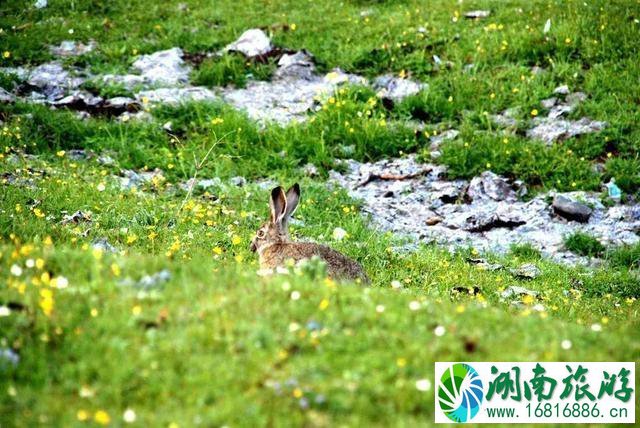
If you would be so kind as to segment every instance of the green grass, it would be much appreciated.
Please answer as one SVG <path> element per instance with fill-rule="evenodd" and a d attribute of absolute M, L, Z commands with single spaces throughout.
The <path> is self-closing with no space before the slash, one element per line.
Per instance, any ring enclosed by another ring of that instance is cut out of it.
<path fill-rule="evenodd" d="M 123 411 L 134 409 L 140 426 L 268 426 L 407 426 L 432 424 L 434 391 L 418 392 L 415 381 L 433 378 L 433 361 L 633 361 L 640 360 L 639 245 L 603 249 L 589 236 L 568 236 L 566 247 L 580 255 L 597 255 L 607 262 L 597 269 L 560 266 L 544 258 L 532 245 L 517 245 L 504 257 L 468 249 L 453 254 L 428 244 L 407 255 L 397 250 L 404 240 L 376 230 L 345 191 L 326 186 L 327 173 L 347 157 L 366 162 L 415 152 L 428 160 L 429 137 L 450 127 L 461 131 L 457 139 L 444 143 L 438 161 L 448 167 L 449 177 L 470 178 L 487 169 L 526 182 L 532 195 L 545 190 L 596 190 L 613 177 L 628 197 L 638 197 L 639 185 L 640 100 L 638 55 L 639 3 L 623 1 L 445 2 L 351 1 L 336 8 L 333 2 L 255 1 L 183 2 L 59 1 L 37 11 L 30 2 L 12 1 L 0 3 L 0 66 L 35 65 L 52 58 L 46 46 L 68 39 L 97 41 L 97 51 L 64 63 L 88 68 L 95 73 L 125 73 L 138 55 L 178 46 L 193 57 L 218 51 L 248 28 L 262 27 L 280 48 L 310 50 L 321 73 L 336 67 L 370 77 L 384 73 L 405 74 L 428 83 L 428 89 L 395 105 L 382 105 L 370 88 L 349 86 L 318 102 L 321 108 L 301 124 L 260 126 L 223 103 L 191 103 L 179 106 L 145 106 L 155 120 L 145 123 L 102 117 L 79 120 L 74 112 L 21 103 L 0 105 L 0 304 L 14 308 L 9 316 L 0 318 L 0 348 L 11 348 L 21 356 L 18 366 L 0 365 L 0 426 L 85 426 L 78 418 L 106 411 L 113 426 L 123 425 Z M 362 262 L 373 282 L 369 287 L 326 281 L 321 268 L 268 277 L 259 276 L 256 256 L 247 248 L 255 230 L 267 217 L 268 192 L 257 183 L 268 178 L 287 186 L 299 180 L 304 194 L 291 235 L 327 244 Z M 569 117 L 607 121 L 607 129 L 547 146 L 524 137 L 536 108 L 562 83 L 589 96 Z M 269 79 L 275 67 L 226 55 L 194 62 L 193 84 L 245 86 L 250 79 Z M 149 170 L 161 168 L 162 176 L 134 191 L 120 189 L 121 169 Z M 538 299 L 518 307 L 500 298 L 501 292 L 513 284 L 540 292 Z M 489 116 L 516 106 L 521 126 L 507 130 L 496 128 Z M 190 195 L 179 185 L 195 175 L 201 178 L 220 177 L 222 184 Z M 150 291 L 130 284 L 163 269 L 171 271 L 171 280 Z M 89 81 L 85 89 L 103 96 L 132 95 L 127 89 Z M 530 281 L 515 278 L 509 270 L 533 262 L 542 274 Z M 483 257 L 506 268 L 490 272 L 468 262 L 467 257 Z M 78 210 L 91 213 L 91 222 L 64 224 L 63 215 Z M 468 21 L 459 15 L 471 9 L 492 9 L 486 20 Z M 104 238 L 119 250 L 113 255 L 92 250 L 91 243 Z M 95 156 L 79 162 L 68 158 L 72 149 L 83 149 Z M 320 177 L 305 177 L 300 168 L 310 162 L 319 167 Z M 0 73 L 0 86 L 11 90 L 20 79 Z M 250 181 L 245 187 L 232 186 L 227 179 L 241 174 Z M 451 291 L 460 287 L 479 287 L 477 296 Z M 341 242 L 331 238 L 336 226 L 349 233 Z M 49 286 L 62 276 L 69 281 L 64 289 Z M 103 153 L 116 161 L 108 166 L 96 162 Z M 541 30 L 549 16 L 553 24 L 547 36 Z M 435 66 L 433 54 L 452 65 Z M 425 131 L 416 131 L 416 119 L 426 123 Z M 443 337 L 433 334 L 436 326 L 446 327 Z M 571 350 L 561 349 L 562 340 L 571 340 Z M 530 70 L 535 64 L 546 70 L 539 75 Z M 171 134 L 161 127 L 171 121 Z"/>
<path fill-rule="evenodd" d="M 600 256 L 604 253 L 605 249 L 603 244 L 595 238 L 587 234 L 579 232 L 577 232 L 565 237 L 564 242 L 566 249 L 578 255 L 590 257 L 596 257 Z"/>

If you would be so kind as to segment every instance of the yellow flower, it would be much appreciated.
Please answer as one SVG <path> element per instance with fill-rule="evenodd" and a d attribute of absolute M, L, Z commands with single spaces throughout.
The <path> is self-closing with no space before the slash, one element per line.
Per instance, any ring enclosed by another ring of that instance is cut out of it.
<path fill-rule="evenodd" d="M 330 303 L 328 299 L 324 299 L 320 302 L 319 307 L 319 309 L 322 310 L 326 310 Z"/>
<path fill-rule="evenodd" d="M 60 150 L 56 152 L 56 155 L 59 157 L 64 157 L 66 152 L 64 150 Z"/>
<path fill-rule="evenodd" d="M 131 244 L 135 242 L 137 239 L 137 235 L 133 234 L 127 237 L 126 242 L 127 244 Z"/>
<path fill-rule="evenodd" d="M 538 115 L 538 111 L 537 109 L 533 109 L 532 111 L 531 109 L 531 116 L 535 116 L 534 117 Z"/>
<path fill-rule="evenodd" d="M 221 124 L 224 122 L 224 119 L 222 118 L 217 117 L 217 118 L 212 119 L 211 123 L 214 125 Z"/>
<path fill-rule="evenodd" d="M 111 420 L 109 414 L 103 410 L 99 410 L 95 413 L 94 418 L 95 422 L 101 425 L 107 425 L 109 424 Z"/>
<path fill-rule="evenodd" d="M 294 31 L 297 29 L 297 25 L 294 23 L 293 22 L 290 26 L 290 28 L 293 32 Z"/>
<path fill-rule="evenodd" d="M 50 316 L 53 310 L 54 305 L 53 294 L 50 289 L 40 289 L 40 295 L 41 299 L 40 300 L 39 305 L 43 312 L 46 316 Z"/>
<path fill-rule="evenodd" d="M 52 238 L 50 236 L 46 236 L 43 242 L 45 246 L 51 246 L 53 243 Z"/>
<path fill-rule="evenodd" d="M 137 316 L 138 315 L 142 312 L 142 309 L 140 305 L 136 305 L 132 307 L 132 314 Z"/>
<path fill-rule="evenodd" d="M 566 44 L 570 44 L 571 43 L 571 39 L 570 38 L 566 38 L 565 41 Z"/>
<path fill-rule="evenodd" d="M 458 305 L 456 308 L 456 312 L 459 313 L 463 313 L 465 310 L 465 306 L 463 305 Z"/>
<path fill-rule="evenodd" d="M 159 235 L 154 231 L 151 231 L 148 235 L 148 239 L 153 240 Z"/>
<path fill-rule="evenodd" d="M 5 58 L 9 58 L 11 55 L 12 54 L 8 51 L 4 51 L 3 53 L 3 57 Z"/>
<path fill-rule="evenodd" d="M 86 421 L 90 417 L 89 413 L 85 410 L 81 410 L 83 409 L 77 411 L 76 416 L 79 421 Z"/>
<path fill-rule="evenodd" d="M 112 274 L 117 277 L 120 276 L 121 272 L 121 270 L 118 264 L 114 263 L 112 263 L 110 267 Z"/>
<path fill-rule="evenodd" d="M 524 304 L 529 305 L 533 303 L 534 301 L 534 297 L 530 295 L 525 295 L 522 300 Z"/>
<path fill-rule="evenodd" d="M 232 243 L 233 245 L 237 245 L 241 243 L 242 241 L 240 237 L 236 235 L 235 234 L 232 238 Z"/>
<path fill-rule="evenodd" d="M 299 388 L 295 388 L 293 391 L 293 396 L 296 398 L 301 398 L 303 394 L 302 390 Z"/>
<path fill-rule="evenodd" d="M 241 255 L 237 255 L 233 258 L 235 258 L 236 262 L 241 263 L 243 260 L 243 256 Z"/>
<path fill-rule="evenodd" d="M 401 358 L 397 358 L 396 363 L 398 367 L 402 367 L 406 366 L 407 362 L 408 361 L 404 358 L 400 357 Z"/>
<path fill-rule="evenodd" d="M 221 247 L 217 246 L 213 248 L 213 253 L 217 255 L 221 255 L 223 253 L 223 249 Z"/>

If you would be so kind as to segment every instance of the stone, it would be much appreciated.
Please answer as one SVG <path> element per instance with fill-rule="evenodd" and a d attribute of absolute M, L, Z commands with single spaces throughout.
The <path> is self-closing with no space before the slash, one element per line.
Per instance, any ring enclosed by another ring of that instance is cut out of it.
<path fill-rule="evenodd" d="M 230 182 L 231 184 L 238 187 L 242 187 L 246 185 L 247 183 L 247 179 L 241 176 L 231 177 Z"/>
<path fill-rule="evenodd" d="M 40 89 L 47 100 L 52 101 L 63 98 L 67 90 L 72 90 L 77 88 L 84 82 L 83 78 L 72 76 L 69 71 L 65 70 L 60 62 L 53 62 L 45 63 L 38 66 L 31 71 L 28 78 L 27 83 L 32 86 Z"/>
<path fill-rule="evenodd" d="M 496 201 L 513 201 L 517 200 L 517 194 L 507 180 L 490 171 L 485 171 L 479 176 L 474 177 L 469 184 L 466 194 L 473 202 L 476 202 L 489 199 Z"/>
<path fill-rule="evenodd" d="M 13 94 L 4 89 L 5 88 L 0 87 L 0 103 L 11 103 L 15 102 L 16 98 Z"/>
<path fill-rule="evenodd" d="M 467 12 L 464 14 L 465 18 L 470 19 L 479 19 L 489 17 L 491 12 L 488 10 L 475 10 L 473 11 Z"/>
<path fill-rule="evenodd" d="M 157 52 L 152 54 L 140 56 L 133 64 L 133 68 L 139 72 L 143 78 L 145 83 L 168 85 L 176 85 L 188 82 L 190 67 L 186 65 L 182 58 L 183 52 L 179 47 Z"/>
<path fill-rule="evenodd" d="M 64 224 L 77 224 L 83 222 L 91 222 L 91 216 L 92 216 L 91 212 L 86 212 L 79 210 L 70 215 L 64 214 L 61 223 Z"/>
<path fill-rule="evenodd" d="M 507 109 L 501 113 L 492 115 L 491 118 L 496 125 L 507 128 L 517 127 L 520 122 L 516 119 L 520 113 L 520 109 L 516 107 Z"/>
<path fill-rule="evenodd" d="M 377 91 L 379 98 L 388 99 L 394 102 L 398 102 L 407 97 L 417 94 L 426 87 L 426 85 L 409 79 L 405 79 L 393 76 L 394 75 L 382 75 L 373 80 L 373 88 Z"/>
<path fill-rule="evenodd" d="M 95 49 L 96 45 L 95 41 L 90 41 L 86 44 L 79 42 L 66 40 L 61 42 L 59 46 L 50 46 L 49 50 L 53 55 L 61 57 L 70 57 L 83 55 L 91 52 Z"/>
<path fill-rule="evenodd" d="M 541 106 L 546 109 L 550 109 L 557 104 L 558 100 L 556 97 L 552 97 L 541 101 Z"/>
<path fill-rule="evenodd" d="M 118 96 L 120 97 L 114 97 L 106 100 L 101 108 L 113 114 L 120 114 L 126 111 L 131 112 L 135 112 L 141 108 L 141 104 L 137 101 L 132 98 L 128 97 Z"/>
<path fill-rule="evenodd" d="M 540 269 L 536 265 L 529 263 L 522 265 L 516 269 L 511 269 L 510 272 L 515 276 L 519 278 L 528 279 L 534 279 L 538 277 L 541 273 Z"/>
<path fill-rule="evenodd" d="M 234 42 L 228 45 L 224 48 L 224 52 L 239 52 L 249 58 L 268 54 L 273 48 L 269 38 L 261 29 L 251 29 L 246 31 Z"/>
<path fill-rule="evenodd" d="M 136 287 L 144 290 L 148 290 L 156 288 L 169 281 L 172 276 L 170 270 L 164 269 L 160 271 L 150 275 L 144 275 L 135 285 Z"/>
<path fill-rule="evenodd" d="M 139 103 L 144 104 L 145 102 L 154 103 L 172 104 L 173 105 L 191 101 L 215 101 L 219 99 L 210 89 L 203 87 L 173 87 L 169 88 L 161 88 L 142 91 L 136 94 L 136 98 Z"/>
<path fill-rule="evenodd" d="M 455 139 L 459 134 L 458 130 L 450 129 L 438 134 L 430 137 L 430 150 L 435 151 L 433 150 L 438 150 L 443 142 Z"/>
<path fill-rule="evenodd" d="M 501 297 L 504 301 L 504 299 L 509 299 L 514 297 L 527 296 L 531 296 L 535 298 L 538 296 L 538 292 L 519 286 L 509 286 L 501 293 Z"/>
<path fill-rule="evenodd" d="M 563 95 L 567 95 L 570 93 L 569 89 L 567 85 L 562 85 L 560 86 L 555 88 L 553 92 L 554 94 Z"/>
<path fill-rule="evenodd" d="M 527 131 L 527 137 L 541 140 L 550 145 L 555 141 L 570 138 L 579 135 L 587 133 L 597 132 L 602 130 L 607 126 L 607 122 L 595 121 L 587 118 L 583 118 L 577 121 L 552 118 L 542 118 L 536 122 L 535 127 Z"/>
<path fill-rule="evenodd" d="M 559 194 L 554 197 L 552 205 L 555 213 L 567 219 L 584 223 L 588 221 L 593 211 L 590 207 L 583 203 L 574 200 L 561 194 Z"/>
<path fill-rule="evenodd" d="M 278 67 L 273 76 L 278 79 L 300 79 L 311 80 L 315 78 L 315 66 L 312 55 L 304 49 L 293 54 L 284 54 L 278 62 Z"/>
<path fill-rule="evenodd" d="M 107 84 L 123 86 L 124 88 L 129 90 L 134 89 L 136 86 L 145 84 L 145 77 L 138 75 L 131 74 L 121 75 L 107 74 L 102 76 L 103 82 Z"/>
<path fill-rule="evenodd" d="M 60 99 L 50 102 L 51 105 L 58 107 L 62 107 L 80 110 L 89 110 L 96 109 L 105 101 L 100 97 L 83 90 L 77 90 Z"/>
<path fill-rule="evenodd" d="M 117 248 L 110 244 L 107 238 L 98 238 L 92 242 L 92 248 L 106 252 L 111 253 L 116 253 L 119 251 Z"/>

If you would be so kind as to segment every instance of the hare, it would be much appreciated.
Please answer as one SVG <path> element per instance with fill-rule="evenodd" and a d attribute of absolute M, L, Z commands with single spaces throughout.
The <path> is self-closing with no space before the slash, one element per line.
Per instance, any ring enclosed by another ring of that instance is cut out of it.
<path fill-rule="evenodd" d="M 300 198 L 300 187 L 297 182 L 285 193 L 281 185 L 273 189 L 270 196 L 270 220 L 259 228 L 251 244 L 251 250 L 258 253 L 261 268 L 274 268 L 284 265 L 285 261 L 292 259 L 296 262 L 316 256 L 323 260 L 326 264 L 329 276 L 335 279 L 361 280 L 367 284 L 368 278 L 361 265 L 340 253 L 326 246 L 308 242 L 291 242 L 288 231 L 288 222 L 291 216 L 296 209 Z"/>

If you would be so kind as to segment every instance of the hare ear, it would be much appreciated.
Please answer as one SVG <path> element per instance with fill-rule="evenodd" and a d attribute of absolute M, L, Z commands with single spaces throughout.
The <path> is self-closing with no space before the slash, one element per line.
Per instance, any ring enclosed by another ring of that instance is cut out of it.
<path fill-rule="evenodd" d="M 284 218 L 288 220 L 293 213 L 294 213 L 297 208 L 299 201 L 301 193 L 299 184 L 295 183 L 286 193 L 286 209 Z"/>
<path fill-rule="evenodd" d="M 283 189 L 280 185 L 271 191 L 270 206 L 271 222 L 275 224 L 280 223 L 284 217 L 287 206 L 287 202 L 285 194 Z"/>

